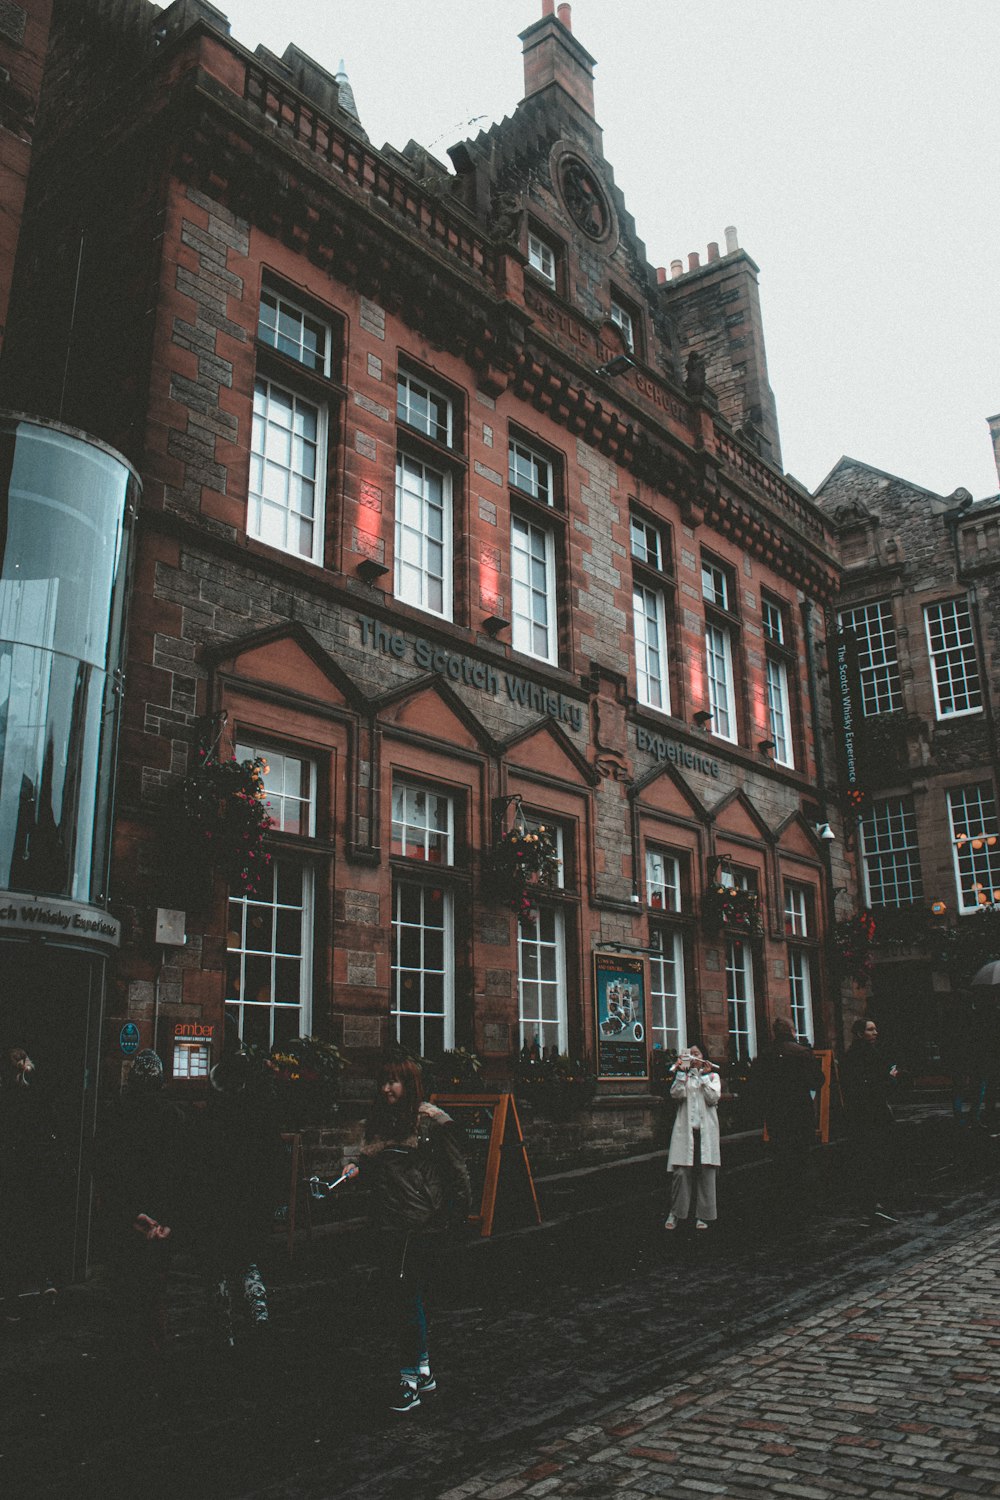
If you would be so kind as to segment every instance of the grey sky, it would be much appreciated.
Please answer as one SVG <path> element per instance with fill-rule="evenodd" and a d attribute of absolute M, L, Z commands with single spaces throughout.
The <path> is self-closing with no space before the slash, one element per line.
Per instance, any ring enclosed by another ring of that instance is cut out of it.
<path fill-rule="evenodd" d="M 666 265 L 723 238 L 729 223 L 759 267 L 768 357 L 787 470 L 813 490 L 843 452 L 946 495 L 962 485 L 979 498 L 999 490 L 985 418 L 1000 410 L 1000 206 L 996 161 L 1000 129 L 996 60 L 1000 53 L 1000 2 L 989 0 L 574 0 L 573 33 L 596 59 L 596 116 L 604 131 L 605 151 L 653 264 Z M 280 52 L 292 40 L 332 71 L 344 57 L 363 123 L 374 143 L 402 146 L 412 137 L 447 161 L 446 147 L 513 111 L 523 92 L 519 32 L 541 15 L 541 0 L 217 0 L 239 42 Z"/>

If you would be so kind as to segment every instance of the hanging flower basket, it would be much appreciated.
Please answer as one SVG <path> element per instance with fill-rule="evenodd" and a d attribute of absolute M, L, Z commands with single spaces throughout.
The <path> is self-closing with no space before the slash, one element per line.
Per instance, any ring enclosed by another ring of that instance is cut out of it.
<path fill-rule="evenodd" d="M 706 889 L 702 904 L 703 917 L 708 931 L 714 933 L 724 930 L 735 936 L 751 938 L 763 938 L 764 930 L 760 896 L 758 892 L 716 883 Z"/>
<path fill-rule="evenodd" d="M 833 936 L 833 945 L 838 967 L 842 975 L 861 987 L 869 981 L 874 965 L 873 944 L 875 939 L 876 925 L 870 911 L 861 910 L 836 923 Z"/>
<path fill-rule="evenodd" d="M 333 1044 L 313 1036 L 295 1038 L 280 1047 L 275 1047 L 261 1062 L 265 1078 L 271 1092 L 277 1116 L 283 1126 L 290 1129 L 328 1124 L 336 1113 L 339 1082 L 344 1063 L 340 1052 Z"/>
<path fill-rule="evenodd" d="M 497 894 L 513 911 L 522 925 L 532 925 L 535 919 L 532 892 L 538 889 L 553 889 L 556 885 L 561 862 L 558 856 L 554 830 L 542 825 L 530 832 L 519 810 L 514 826 L 500 835 L 492 852 L 492 874 Z"/>
<path fill-rule="evenodd" d="M 197 768 L 181 783 L 180 808 L 183 826 L 182 843 L 196 865 L 224 876 L 233 891 L 250 896 L 261 889 L 271 858 L 264 848 L 266 835 L 274 825 L 265 798 L 263 777 L 268 768 L 262 757 L 238 762 L 235 757 L 219 759 L 211 751 L 199 750 Z"/>

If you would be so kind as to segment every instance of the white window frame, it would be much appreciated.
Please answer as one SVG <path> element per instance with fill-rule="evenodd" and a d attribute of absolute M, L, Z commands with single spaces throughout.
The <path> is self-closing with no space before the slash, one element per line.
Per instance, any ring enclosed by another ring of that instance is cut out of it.
<path fill-rule="evenodd" d="M 811 936 L 808 930 L 809 896 L 809 888 L 791 881 L 785 883 L 784 896 L 784 918 L 786 935 L 790 938 L 799 938 Z"/>
<path fill-rule="evenodd" d="M 656 849 L 646 849 L 646 882 L 647 904 L 652 910 L 680 914 L 682 897 L 679 859 Z M 659 896 L 659 905 L 654 899 Z"/>
<path fill-rule="evenodd" d="M 795 1029 L 797 1040 L 811 1044 L 814 1038 L 814 1020 L 812 986 L 811 956 L 809 950 L 789 943 L 788 950 L 789 998 L 792 1023 Z"/>
<path fill-rule="evenodd" d="M 990 781 L 947 790 L 947 801 L 952 834 L 952 851 L 959 912 L 964 913 L 976 912 L 983 906 L 1000 904 L 1000 836 L 996 795 Z"/>
<path fill-rule="evenodd" d="M 306 1036 L 311 1029 L 312 972 L 314 929 L 314 872 L 310 865 L 295 857 L 280 854 L 273 857 L 270 867 L 270 895 L 229 895 L 229 930 L 240 938 L 238 946 L 227 945 L 227 956 L 239 954 L 240 998 L 226 996 L 226 1013 L 237 1011 L 239 1018 L 239 1036 L 245 1037 L 246 1011 L 269 1011 L 268 1046 L 273 1045 L 276 1013 L 298 1010 L 297 1028 L 289 1036 Z M 271 998 L 266 1001 L 245 1000 L 245 980 L 248 958 L 260 958 L 263 954 L 269 957 L 272 977 Z M 278 962 L 293 959 L 299 963 L 299 1000 L 297 1006 L 275 1004 L 273 978 Z M 300 911 L 300 951 L 294 954 L 277 950 L 277 932 L 278 914 L 283 910 Z M 256 909 L 270 909 L 272 939 L 270 949 L 247 948 L 247 934 L 252 912 Z M 301 904 L 278 900 L 279 884 L 283 871 L 292 868 L 301 874 Z M 238 925 L 233 921 L 238 914 Z"/>
<path fill-rule="evenodd" d="M 714 736 L 730 743 L 736 743 L 738 739 L 735 708 L 735 684 L 734 680 L 731 633 L 728 627 L 706 619 L 705 628 L 706 674 L 709 708 L 711 714 L 710 731 Z"/>
<path fill-rule="evenodd" d="M 840 629 L 853 631 L 857 646 L 863 713 L 865 717 L 898 711 L 903 702 L 895 626 L 891 600 L 882 599 L 840 610 L 838 618 Z"/>
<path fill-rule="evenodd" d="M 519 1045 L 533 1047 L 537 1041 L 540 1051 L 554 1044 L 560 1054 L 568 1053 L 568 1023 L 565 939 L 565 916 L 561 908 L 551 903 L 539 902 L 535 921 L 530 924 L 518 924 L 517 951 L 517 966 Z M 556 1017 L 543 1019 L 542 987 L 555 997 Z M 545 951 L 552 954 L 551 974 L 542 978 Z M 525 1005 L 533 986 L 537 986 L 536 1003 L 529 1008 Z M 543 937 L 541 928 L 551 922 L 552 935 Z M 537 970 L 534 974 L 527 972 L 532 965 Z"/>
<path fill-rule="evenodd" d="M 556 573 L 555 540 L 553 531 L 513 512 L 511 519 L 511 632 L 513 649 L 554 665 L 558 664 L 558 635 L 556 609 Z M 534 633 L 536 628 L 545 632 L 547 649 L 541 652 L 535 648 Z M 544 601 L 544 621 L 536 620 L 530 606 L 534 600 Z M 539 562 L 544 572 L 544 588 L 540 590 L 531 575 Z M 533 550 L 533 544 L 540 544 L 543 555 L 540 559 Z"/>
<path fill-rule="evenodd" d="M 323 558 L 328 419 L 327 408 L 260 373 L 255 379 L 248 490 L 247 535 L 266 545 L 321 566 Z M 298 543 L 292 545 L 288 535 L 293 524 L 306 522 L 312 526 L 311 548 L 307 551 Z M 291 406 L 291 426 L 273 420 L 276 395 L 284 398 Z M 315 438 L 296 430 L 307 410 L 315 418 Z M 269 515 L 280 522 L 275 531 L 267 529 L 264 519 Z M 312 515 L 302 505 L 308 487 L 311 491 Z M 312 474 L 304 458 L 312 452 Z"/>
<path fill-rule="evenodd" d="M 686 1015 L 686 984 L 683 935 L 679 930 L 658 926 L 651 934 L 651 946 L 660 950 L 650 954 L 650 1044 L 655 1049 L 683 1051 L 687 1044 Z M 673 989 L 668 983 L 668 975 L 672 975 L 674 982 Z"/>
<path fill-rule="evenodd" d="M 787 664 L 782 660 L 767 653 L 765 660 L 765 670 L 770 737 L 774 742 L 774 759 L 777 763 L 790 768 L 794 766 L 794 757 L 792 744 L 790 700 Z"/>
<path fill-rule="evenodd" d="M 510 436 L 508 443 L 508 474 L 509 484 L 548 507 L 554 507 L 553 466 L 547 459 L 520 439 Z"/>
<path fill-rule="evenodd" d="M 666 607 L 664 593 L 636 582 L 633 586 L 633 622 L 636 664 L 637 695 L 640 702 L 668 715 L 671 711 L 669 672 L 665 615 Z"/>
<path fill-rule="evenodd" d="M 453 609 L 453 529 L 452 476 L 448 471 L 435 468 L 405 451 L 397 453 L 394 549 L 394 595 L 401 601 L 438 618 L 451 621 Z M 432 493 L 431 479 L 440 484 L 440 504 Z M 436 589 L 440 589 L 440 608 L 434 606 L 433 595 Z M 440 571 L 434 571 L 435 551 L 440 555 Z M 436 513 L 440 519 L 440 536 L 434 534 Z"/>
<path fill-rule="evenodd" d="M 611 321 L 619 327 L 622 333 L 628 352 L 633 355 L 635 351 L 635 337 L 633 314 L 612 296 L 610 308 Z"/>
<path fill-rule="evenodd" d="M 454 402 L 442 390 L 404 368 L 397 370 L 397 420 L 448 448 L 454 447 Z"/>
<path fill-rule="evenodd" d="M 555 290 L 557 283 L 557 274 L 558 256 L 552 245 L 547 242 L 534 232 L 529 230 L 528 237 L 528 261 L 531 268 L 549 285 Z"/>
<path fill-rule="evenodd" d="M 238 739 L 234 750 L 238 761 L 263 759 L 266 769 L 262 772 L 266 804 L 274 825 L 273 832 L 290 832 L 309 837 L 316 837 L 316 812 L 317 764 L 312 758 L 292 754 L 288 751 L 266 743 Z M 288 806 L 297 806 L 301 811 L 299 829 L 289 827 Z M 305 784 L 305 793 L 285 789 L 294 781 L 296 766 L 300 768 L 299 781 Z"/>
<path fill-rule="evenodd" d="M 630 518 L 630 550 L 633 559 L 651 568 L 662 571 L 664 554 L 662 535 L 657 528 L 633 514 Z"/>
<path fill-rule="evenodd" d="M 454 863 L 455 833 L 455 806 L 453 797 L 408 777 L 393 777 L 390 846 L 401 844 L 400 856 L 441 867 L 452 867 Z M 433 810 L 444 811 L 444 820 L 435 821 L 432 816 Z M 434 858 L 435 851 L 440 851 L 442 858 Z M 409 852 L 415 845 L 421 852 Z"/>
<path fill-rule="evenodd" d="M 392 884 L 392 916 L 390 1018 L 397 1041 L 404 1041 L 404 1018 L 416 1019 L 419 1033 L 419 1055 L 427 1055 L 430 1050 L 438 1050 L 428 1041 L 428 1022 L 441 1022 L 442 1050 L 452 1050 L 455 1043 L 454 972 L 454 895 L 447 889 L 439 892 L 442 905 L 440 926 L 427 921 L 427 902 L 437 888 L 419 880 L 408 879 L 402 874 L 396 874 Z M 404 966 L 399 962 L 402 946 L 401 939 L 404 928 L 416 934 L 420 952 L 419 966 Z M 427 987 L 430 980 L 440 982 L 442 1011 L 428 1010 L 427 1005 Z M 432 967 L 427 964 L 427 944 L 439 932 L 441 948 L 441 968 Z M 402 921 L 405 895 L 418 898 L 420 918 L 416 921 Z M 404 991 L 407 978 L 416 983 L 415 1006 L 403 1009 Z"/>
<path fill-rule="evenodd" d="M 874 800 L 862 813 L 859 834 L 866 902 L 873 908 L 907 906 L 924 898 L 914 802 L 911 795 L 895 795 Z M 871 878 L 876 869 L 880 874 L 877 882 Z"/>
<path fill-rule="evenodd" d="M 726 572 L 719 564 L 702 559 L 702 594 L 704 601 L 715 607 L 729 611 L 730 580 Z"/>
<path fill-rule="evenodd" d="M 731 936 L 726 938 L 726 970 L 727 1030 L 736 1061 L 754 1058 L 757 1050 L 754 979 L 751 945 L 747 940 Z"/>
<path fill-rule="evenodd" d="M 265 282 L 262 287 L 259 306 L 257 336 L 259 341 L 294 360 L 305 368 L 329 378 L 331 371 L 332 328 L 330 324 Z M 322 348 L 318 351 L 319 357 L 307 356 L 306 331 L 307 323 L 323 335 Z M 298 336 L 293 338 L 287 325 L 290 321 L 299 325 Z M 274 313 L 273 322 L 265 317 L 265 308 Z"/>
<path fill-rule="evenodd" d="M 983 713 L 982 689 L 971 609 L 965 595 L 924 606 L 924 622 L 934 693 L 936 716 L 939 720 L 963 717 Z M 964 701 L 966 706 L 952 707 L 956 701 Z"/>

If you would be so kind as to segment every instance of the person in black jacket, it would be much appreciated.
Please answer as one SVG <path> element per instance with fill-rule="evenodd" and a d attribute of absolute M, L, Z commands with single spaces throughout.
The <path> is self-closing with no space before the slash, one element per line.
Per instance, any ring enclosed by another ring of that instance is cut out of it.
<path fill-rule="evenodd" d="M 425 1290 L 428 1269 L 444 1231 L 464 1224 L 469 1211 L 470 1185 L 464 1157 L 453 1121 L 445 1112 L 424 1101 L 420 1068 L 409 1059 L 384 1064 L 359 1155 L 363 1178 L 371 1190 L 371 1223 L 378 1242 L 381 1271 L 396 1325 L 400 1363 L 398 1393 L 390 1404 L 393 1411 L 406 1412 L 420 1405 L 422 1396 L 437 1389 L 428 1354 Z"/>
<path fill-rule="evenodd" d="M 773 1044 L 759 1055 L 753 1066 L 752 1079 L 763 1115 L 775 1170 L 777 1211 L 786 1218 L 793 1214 L 799 1214 L 813 1206 L 815 1186 L 811 1168 L 811 1157 L 816 1135 L 815 1096 L 824 1084 L 822 1064 L 809 1047 L 796 1040 L 794 1029 L 789 1019 L 778 1016 L 773 1021 Z"/>
<path fill-rule="evenodd" d="M 240 1299 L 253 1334 L 260 1335 L 268 1328 L 269 1313 L 266 1289 L 259 1267 L 277 1207 L 287 1183 L 288 1159 L 264 1089 L 247 1052 L 236 1051 L 226 1055 L 211 1071 L 212 1093 L 206 1110 L 197 1125 L 196 1218 L 194 1233 L 210 1288 L 217 1328 L 224 1346 L 235 1347 L 233 1312 L 234 1292 Z"/>
<path fill-rule="evenodd" d="M 118 1311 L 123 1326 L 118 1355 L 141 1365 L 159 1360 L 164 1351 L 167 1327 L 166 1306 L 167 1278 L 171 1253 L 177 1242 L 180 1217 L 189 1189 L 190 1163 L 186 1122 L 179 1108 L 163 1096 L 164 1071 L 161 1059 L 151 1048 L 136 1053 L 119 1099 L 98 1136 L 96 1163 L 100 1203 L 104 1214 L 115 1275 Z"/>
<path fill-rule="evenodd" d="M 892 1223 L 896 1221 L 882 1204 L 891 1167 L 890 1148 L 893 1115 L 889 1099 L 898 1079 L 898 1067 L 886 1061 L 878 1045 L 878 1030 L 874 1020 L 859 1018 L 852 1026 L 853 1040 L 844 1058 L 841 1079 L 846 1115 L 848 1138 L 851 1144 L 856 1187 L 862 1212 L 870 1219 L 877 1217 Z"/>

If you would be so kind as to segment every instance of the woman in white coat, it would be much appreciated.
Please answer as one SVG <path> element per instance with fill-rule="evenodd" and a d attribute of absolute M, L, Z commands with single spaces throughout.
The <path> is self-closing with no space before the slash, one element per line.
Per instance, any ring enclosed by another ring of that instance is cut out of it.
<path fill-rule="evenodd" d="M 716 1218 L 716 1176 L 720 1160 L 720 1136 L 717 1107 L 721 1093 L 721 1082 L 716 1066 L 704 1058 L 698 1047 L 690 1047 L 678 1060 L 669 1094 L 677 1104 L 668 1157 L 668 1168 L 672 1171 L 671 1208 L 664 1227 L 670 1232 L 689 1216 L 693 1191 L 695 1196 L 696 1230 L 705 1230 Z"/>

